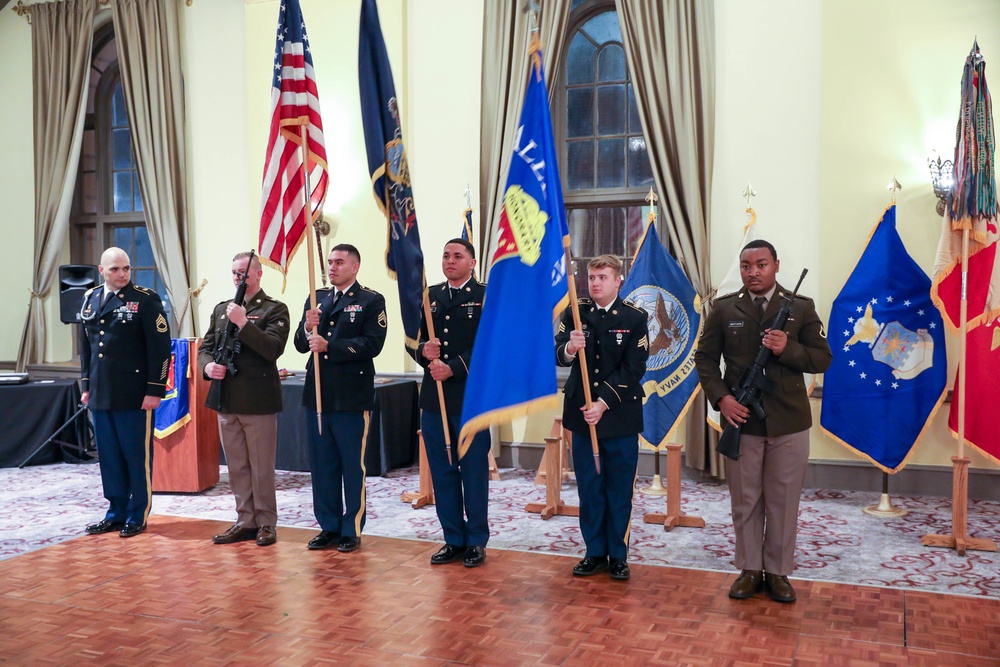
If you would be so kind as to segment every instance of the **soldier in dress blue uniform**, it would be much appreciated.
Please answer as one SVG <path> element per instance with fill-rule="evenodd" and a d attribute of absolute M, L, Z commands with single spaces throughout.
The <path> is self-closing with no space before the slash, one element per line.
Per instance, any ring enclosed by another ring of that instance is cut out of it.
<path fill-rule="evenodd" d="M 564 390 L 563 424 L 572 434 L 572 451 L 579 492 L 581 532 L 586 545 L 586 557 L 572 569 L 575 576 L 588 576 L 607 569 L 612 579 L 626 580 L 630 575 L 627 561 L 634 486 L 638 460 L 638 434 L 643 431 L 643 420 L 641 379 L 645 372 L 648 353 L 647 315 L 645 311 L 621 299 L 618 294 L 622 283 L 620 259 L 602 254 L 588 263 L 589 297 L 578 300 L 583 330 L 575 331 L 571 308 L 566 309 L 556 336 L 556 359 L 560 366 L 573 366 Z M 593 406 L 587 411 L 578 356 L 581 350 L 586 353 Z M 601 473 L 596 471 L 589 429 L 590 424 L 597 427 Z"/>
<path fill-rule="evenodd" d="M 121 537 L 133 537 L 145 529 L 151 501 L 152 451 L 154 411 L 165 394 L 171 354 L 169 327 L 160 297 L 151 290 L 132 284 L 129 257 L 122 249 L 111 247 L 102 254 L 99 270 L 105 284 L 86 292 L 82 307 L 80 332 L 83 403 L 91 407 L 99 456 L 104 495 L 111 505 L 104 519 L 85 528 L 88 535 L 118 531 Z"/>
<path fill-rule="evenodd" d="M 310 309 L 308 299 L 294 338 L 295 348 L 302 353 L 318 352 L 322 395 L 322 434 L 317 426 L 313 354 L 308 359 L 303 404 L 311 413 L 307 419 L 310 449 L 314 511 L 322 532 L 309 542 L 308 549 L 323 549 L 335 546 L 341 552 L 351 552 L 359 547 L 365 520 L 365 477 L 364 456 L 371 411 L 374 407 L 374 358 L 382 351 L 387 331 L 385 301 L 382 295 L 359 284 L 356 280 L 361 261 L 359 250 L 351 244 L 339 244 L 332 249 L 328 258 L 328 273 L 332 287 L 317 290 L 317 309 Z"/>
<path fill-rule="evenodd" d="M 457 238 L 446 242 L 442 258 L 442 270 L 448 280 L 429 288 L 429 298 L 436 338 L 429 340 L 426 314 L 421 326 L 419 343 L 414 358 L 425 368 L 420 399 L 422 433 L 433 482 L 437 514 L 443 530 L 446 544 L 431 559 L 431 564 L 442 564 L 462 559 L 465 566 L 475 567 L 485 562 L 485 549 L 489 536 L 487 513 L 489 484 L 489 431 L 477 433 L 467 452 L 459 459 L 457 446 L 465 390 L 474 341 L 479 325 L 486 286 L 478 282 L 472 275 L 476 263 L 474 247 L 469 241 Z M 439 380 L 442 385 L 451 443 L 450 459 L 445 443 L 442 410 L 436 384 Z"/>

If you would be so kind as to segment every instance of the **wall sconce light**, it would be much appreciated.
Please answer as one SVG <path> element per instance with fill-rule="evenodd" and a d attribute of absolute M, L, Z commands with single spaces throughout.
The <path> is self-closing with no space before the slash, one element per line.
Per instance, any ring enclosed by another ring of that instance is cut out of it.
<path fill-rule="evenodd" d="M 947 202 L 947 196 L 952 189 L 954 184 L 954 172 L 952 160 L 942 160 L 940 156 L 937 152 L 932 150 L 927 159 L 927 162 L 931 177 L 933 190 L 935 195 L 938 199 L 936 210 L 939 216 L 943 216 Z"/>

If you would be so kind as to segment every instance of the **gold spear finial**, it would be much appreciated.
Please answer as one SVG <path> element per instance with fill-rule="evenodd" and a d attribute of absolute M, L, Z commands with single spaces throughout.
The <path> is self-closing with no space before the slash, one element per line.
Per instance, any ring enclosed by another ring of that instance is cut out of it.
<path fill-rule="evenodd" d="M 648 215 L 648 221 L 651 223 L 656 220 L 656 202 L 658 201 L 658 197 L 655 193 L 652 187 L 651 187 L 649 192 L 645 199 L 650 205 L 650 212 Z"/>
<path fill-rule="evenodd" d="M 891 194 L 891 203 L 894 204 L 896 203 L 896 191 L 900 190 L 903 188 L 894 175 L 891 180 L 887 185 L 886 188 Z"/>

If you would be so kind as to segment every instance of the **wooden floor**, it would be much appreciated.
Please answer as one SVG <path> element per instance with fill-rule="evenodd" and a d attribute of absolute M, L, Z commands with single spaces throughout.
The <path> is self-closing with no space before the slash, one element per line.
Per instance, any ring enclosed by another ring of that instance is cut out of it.
<path fill-rule="evenodd" d="M 439 544 L 364 536 L 361 550 L 352 554 L 307 551 L 305 544 L 315 531 L 280 527 L 276 546 L 261 549 L 251 542 L 224 546 L 211 545 L 209 537 L 227 526 L 221 522 L 154 516 L 147 533 L 124 541 L 116 535 L 87 536 L 0 562 L 0 664 L 145 665 L 283 664 L 417 665 L 474 664 L 509 665 L 914 665 L 951 666 L 1000 664 L 1000 600 L 793 580 L 800 599 L 786 606 L 763 597 L 736 602 L 725 595 L 734 574 L 634 565 L 630 582 L 612 582 L 605 574 L 581 580 L 570 575 L 575 558 L 490 549 L 486 565 L 470 570 L 457 563 L 432 568 L 427 561 Z"/>

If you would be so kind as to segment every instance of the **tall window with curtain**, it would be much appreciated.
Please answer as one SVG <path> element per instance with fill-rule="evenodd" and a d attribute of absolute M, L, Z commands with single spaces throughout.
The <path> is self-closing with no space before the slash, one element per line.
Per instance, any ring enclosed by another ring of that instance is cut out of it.
<path fill-rule="evenodd" d="M 82 264 L 98 264 L 103 250 L 110 246 L 120 247 L 128 253 L 132 263 L 132 279 L 134 283 L 154 290 L 162 297 L 169 318 L 171 310 L 165 287 L 156 266 L 145 221 L 137 171 L 123 95 L 113 28 L 108 24 L 95 33 L 90 74 L 86 117 L 78 178 L 70 221 L 71 225 L 70 245 L 72 262 Z"/>
<path fill-rule="evenodd" d="M 575 0 L 572 4 L 565 55 L 559 77 L 560 85 L 554 100 L 553 117 L 561 142 L 561 162 L 566 210 L 572 242 L 578 293 L 587 294 L 586 261 L 600 254 L 614 254 L 625 261 L 627 272 L 646 223 L 644 208 L 649 207 L 645 200 L 654 181 L 625 56 L 617 12 L 613 0 Z"/>

